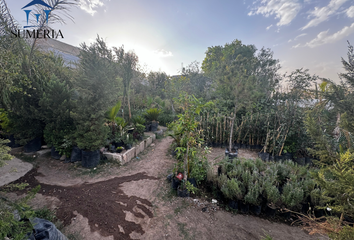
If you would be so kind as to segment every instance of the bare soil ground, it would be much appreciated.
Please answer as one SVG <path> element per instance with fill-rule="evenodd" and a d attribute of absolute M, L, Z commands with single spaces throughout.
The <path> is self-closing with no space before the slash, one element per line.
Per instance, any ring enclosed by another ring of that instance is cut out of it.
<path fill-rule="evenodd" d="M 76 234 L 86 240 L 109 239 L 113 240 L 130 239 L 235 239 L 259 240 L 268 235 L 275 239 L 300 239 L 304 240 L 321 239 L 329 239 L 322 236 L 310 236 L 299 227 L 294 227 L 286 224 L 272 222 L 261 218 L 248 215 L 233 214 L 219 208 L 217 204 L 212 204 L 210 197 L 201 196 L 197 199 L 189 198 L 182 199 L 175 196 L 166 180 L 166 176 L 171 170 L 175 161 L 169 154 L 168 149 L 173 139 L 169 137 L 156 141 L 136 159 L 123 166 L 111 163 L 107 163 L 103 166 L 90 170 L 83 169 L 74 164 L 51 160 L 49 156 L 41 156 L 36 162 L 38 166 L 16 182 L 27 182 L 32 188 L 40 183 L 41 189 L 31 203 L 36 209 L 45 206 L 56 210 L 56 215 L 65 224 L 65 234 Z M 207 158 L 214 163 L 218 161 L 217 156 L 224 156 L 224 149 L 219 148 L 213 150 Z M 257 157 L 256 153 L 241 149 L 238 156 L 252 158 Z M 7 194 L 12 198 L 18 198 L 23 192 Z"/>

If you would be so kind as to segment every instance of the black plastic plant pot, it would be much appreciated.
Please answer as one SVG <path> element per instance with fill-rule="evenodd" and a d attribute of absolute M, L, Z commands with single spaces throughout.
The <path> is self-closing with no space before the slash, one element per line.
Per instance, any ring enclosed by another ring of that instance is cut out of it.
<path fill-rule="evenodd" d="M 167 179 L 168 182 L 172 182 L 173 177 L 173 173 L 172 173 L 168 175 L 166 179 Z"/>
<path fill-rule="evenodd" d="M 240 148 L 242 149 L 246 148 L 246 145 L 244 144 L 240 144 Z"/>
<path fill-rule="evenodd" d="M 100 152 L 99 150 L 91 151 L 86 151 L 82 150 L 82 167 L 88 168 L 92 168 L 96 167 L 99 163 L 100 159 Z"/>
<path fill-rule="evenodd" d="M 262 160 L 267 162 L 268 160 L 269 162 L 269 153 L 266 153 L 262 152 L 264 153 L 259 153 L 258 155 Z"/>
<path fill-rule="evenodd" d="M 177 150 L 172 150 L 171 154 L 172 156 L 176 156 L 178 152 Z"/>
<path fill-rule="evenodd" d="M 222 172 L 222 166 L 219 166 L 218 169 L 218 176 L 220 176 Z"/>
<path fill-rule="evenodd" d="M 15 142 L 15 138 L 13 134 L 8 136 L 7 135 L 7 139 L 11 141 L 8 143 L 7 142 L 7 146 L 12 148 L 16 148 L 21 146 L 20 144 L 16 144 Z"/>
<path fill-rule="evenodd" d="M 151 131 L 151 124 L 147 124 L 145 127 L 145 132 L 147 132 Z"/>
<path fill-rule="evenodd" d="M 228 159 L 233 159 L 237 158 L 238 154 L 237 152 L 235 153 L 229 153 L 228 157 L 230 158 Z"/>
<path fill-rule="evenodd" d="M 195 178 L 188 178 L 187 181 L 191 183 L 194 187 L 197 187 L 197 183 Z"/>
<path fill-rule="evenodd" d="M 81 161 L 82 159 L 82 150 L 76 146 L 74 146 L 72 150 L 71 155 L 70 162 L 74 162 Z"/>
<path fill-rule="evenodd" d="M 275 157 L 271 155 L 269 155 L 269 161 L 274 161 L 275 159 Z"/>
<path fill-rule="evenodd" d="M 225 151 L 225 157 L 228 157 L 229 156 L 229 152 L 227 148 Z"/>
<path fill-rule="evenodd" d="M 314 214 L 316 218 L 321 218 L 319 217 L 325 216 L 325 210 L 323 209 L 314 209 Z"/>
<path fill-rule="evenodd" d="M 240 209 L 241 213 L 246 214 L 250 213 L 249 212 L 249 204 L 247 203 L 243 203 L 241 200 L 239 204 L 240 205 Z"/>
<path fill-rule="evenodd" d="M 125 144 L 121 141 L 119 142 L 114 142 L 111 144 L 115 146 L 115 148 L 119 147 L 123 147 L 124 145 Z"/>
<path fill-rule="evenodd" d="M 291 153 L 286 153 L 283 155 L 283 159 L 286 160 L 293 160 L 293 154 Z"/>
<path fill-rule="evenodd" d="M 246 149 L 251 149 L 251 146 L 247 144 L 245 146 Z"/>
<path fill-rule="evenodd" d="M 172 189 L 175 189 L 176 190 L 179 186 L 181 182 L 177 178 L 173 177 L 171 183 L 171 184 Z"/>
<path fill-rule="evenodd" d="M 281 217 L 287 220 L 288 219 L 291 217 L 291 212 L 286 211 L 282 211 L 280 215 L 281 215 Z"/>
<path fill-rule="evenodd" d="M 309 210 L 310 208 L 310 207 L 309 203 L 303 203 L 301 204 L 302 208 L 301 206 L 301 212 L 306 214 Z"/>
<path fill-rule="evenodd" d="M 126 150 L 128 150 L 132 148 L 131 144 L 126 144 L 125 147 Z"/>
<path fill-rule="evenodd" d="M 116 149 L 117 154 L 118 153 L 120 153 L 124 150 L 122 149 Z"/>
<path fill-rule="evenodd" d="M 51 158 L 58 160 L 62 157 L 61 156 L 59 152 L 58 151 L 57 152 L 53 146 L 51 149 Z"/>
<path fill-rule="evenodd" d="M 279 155 L 275 156 L 274 157 L 275 162 L 281 162 L 283 160 L 283 156 L 277 156 Z"/>
<path fill-rule="evenodd" d="M 158 125 L 159 123 L 157 121 L 153 121 L 151 124 L 151 131 L 153 132 L 157 131 Z"/>
<path fill-rule="evenodd" d="M 231 209 L 238 210 L 238 202 L 233 200 L 230 200 L 229 202 L 229 206 Z"/>
<path fill-rule="evenodd" d="M 41 138 L 36 138 L 32 140 L 27 143 L 24 147 L 24 152 L 27 153 L 35 152 L 40 150 L 41 148 L 41 142 L 42 144 Z"/>
<path fill-rule="evenodd" d="M 265 214 L 269 217 L 274 217 L 276 213 L 276 208 L 269 207 L 267 204 L 265 211 Z"/>
<path fill-rule="evenodd" d="M 116 146 L 114 145 L 112 145 L 110 151 L 110 152 L 115 153 L 116 151 Z"/>
<path fill-rule="evenodd" d="M 258 216 L 259 215 L 260 215 L 262 209 L 261 205 L 251 205 L 250 208 L 251 213 L 252 213 Z"/>
<path fill-rule="evenodd" d="M 298 158 L 294 160 L 298 165 L 304 166 L 305 164 L 305 158 Z"/>
<path fill-rule="evenodd" d="M 305 159 L 305 164 L 308 165 L 312 165 L 313 164 L 312 159 L 311 159 L 307 157 Z"/>
<path fill-rule="evenodd" d="M 187 189 L 183 189 L 183 191 L 179 185 L 177 189 L 177 195 L 180 197 L 184 197 L 182 198 L 188 197 L 190 196 L 189 191 Z"/>

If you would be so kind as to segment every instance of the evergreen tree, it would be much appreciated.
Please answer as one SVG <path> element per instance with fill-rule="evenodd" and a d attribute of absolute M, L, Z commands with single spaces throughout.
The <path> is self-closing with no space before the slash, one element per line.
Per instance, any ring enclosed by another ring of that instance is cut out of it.
<path fill-rule="evenodd" d="M 79 148 L 92 151 L 104 146 L 106 141 L 109 130 L 109 127 L 104 125 L 105 121 L 105 113 L 118 102 L 118 81 L 117 79 L 118 75 L 116 65 L 114 62 L 114 56 L 111 50 L 107 47 L 105 42 L 101 38 L 97 37 L 96 41 L 88 47 L 84 42 L 81 46 L 80 59 L 81 59 L 74 85 L 78 93 L 77 108 L 73 111 L 72 116 L 75 121 L 76 130 L 74 136 L 77 144 Z"/>
<path fill-rule="evenodd" d="M 65 141 L 69 141 L 73 130 L 74 130 L 74 124 L 70 114 L 74 107 L 74 103 L 72 99 L 73 93 L 70 86 L 70 82 L 66 79 L 59 80 L 54 74 L 48 83 L 44 87 L 44 92 L 39 104 L 41 107 L 41 112 L 43 120 L 45 123 L 44 136 L 46 143 L 50 146 L 54 146 L 57 151 L 68 156 L 70 152 L 70 149 L 66 149 L 63 145 Z"/>

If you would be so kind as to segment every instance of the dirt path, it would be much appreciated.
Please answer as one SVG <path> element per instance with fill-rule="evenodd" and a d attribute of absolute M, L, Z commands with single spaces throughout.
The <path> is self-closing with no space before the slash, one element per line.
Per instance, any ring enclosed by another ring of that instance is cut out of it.
<path fill-rule="evenodd" d="M 89 240 L 106 239 L 118 240 L 125 239 L 236 239 L 259 240 L 267 234 L 274 239 L 303 239 L 326 239 L 319 236 L 310 236 L 299 228 L 272 222 L 256 217 L 244 215 L 236 215 L 219 209 L 217 205 L 211 203 L 202 197 L 197 200 L 176 198 L 165 180 L 167 174 L 175 162 L 166 151 L 173 140 L 168 137 L 157 141 L 139 156 L 141 160 L 135 160 L 121 167 L 107 165 L 104 173 L 91 176 L 75 176 L 70 165 L 57 161 L 45 159 L 40 159 L 40 167 L 30 172 L 17 182 L 27 182 L 33 187 L 41 183 L 41 189 L 32 203 L 35 207 L 41 207 L 45 205 L 56 210 L 58 218 L 66 225 L 65 232 L 80 235 L 81 239 Z M 223 150 L 215 149 L 211 155 L 213 159 L 223 153 Z"/>

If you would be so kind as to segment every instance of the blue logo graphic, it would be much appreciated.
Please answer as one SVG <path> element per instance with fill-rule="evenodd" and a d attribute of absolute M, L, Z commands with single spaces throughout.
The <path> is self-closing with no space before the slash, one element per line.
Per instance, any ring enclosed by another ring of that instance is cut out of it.
<path fill-rule="evenodd" d="M 37 4 L 41 5 L 50 9 L 51 10 L 43 10 L 46 16 L 46 21 L 48 25 L 48 19 L 50 11 L 51 13 L 52 7 L 48 5 L 48 4 L 41 0 L 33 0 L 28 4 L 22 8 L 22 9 L 30 7 Z M 27 21 L 27 25 L 28 25 L 29 19 L 29 15 L 32 10 L 24 10 L 26 14 Z M 36 17 L 37 23 L 38 25 L 39 17 L 42 15 L 40 14 L 34 14 Z M 40 26 L 24 26 L 24 28 L 38 27 Z"/>

